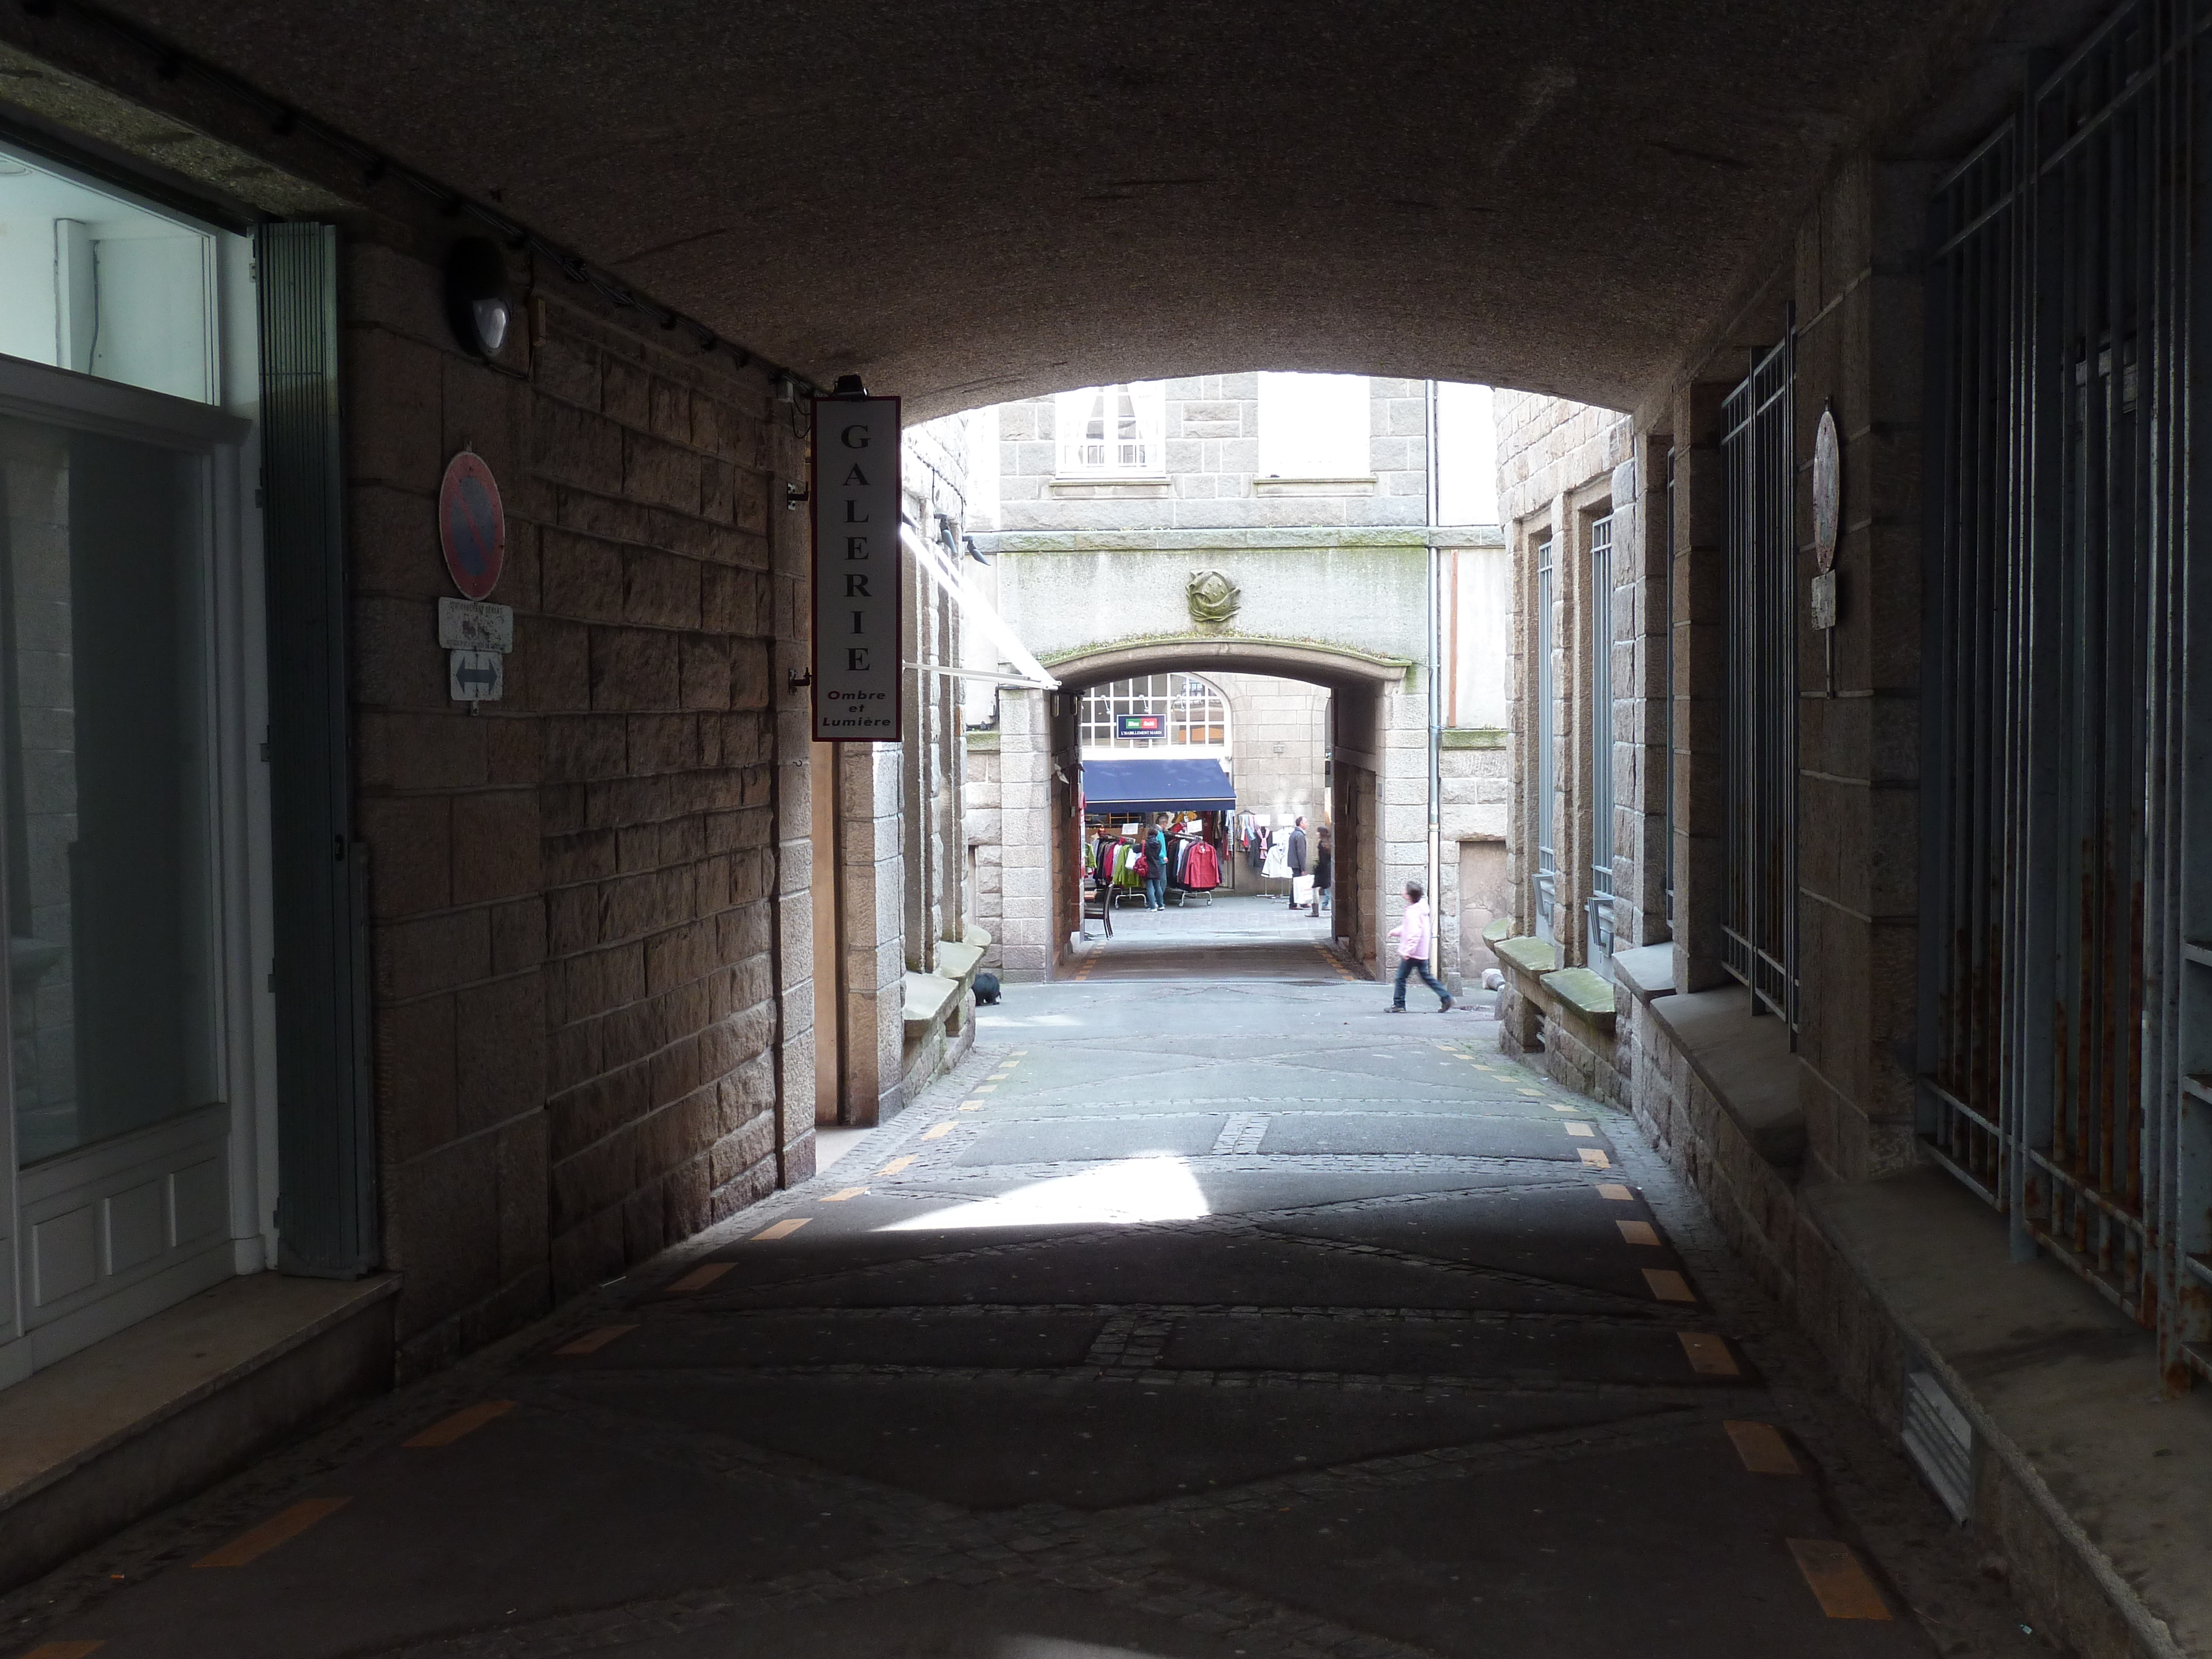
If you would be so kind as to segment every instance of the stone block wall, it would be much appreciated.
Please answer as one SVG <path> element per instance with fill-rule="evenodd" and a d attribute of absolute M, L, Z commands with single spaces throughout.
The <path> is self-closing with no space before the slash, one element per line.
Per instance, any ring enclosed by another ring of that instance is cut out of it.
<path fill-rule="evenodd" d="M 1601 719 L 1592 707 L 1591 652 L 1636 623 L 1620 614 L 1620 572 L 1639 570 L 1644 545 L 1632 495 L 1615 500 L 1615 488 L 1635 489 L 1631 416 L 1532 394 L 1497 393 L 1501 503 L 1513 565 L 1513 791 L 1508 815 L 1516 933 L 1539 932 L 1534 881 L 1537 836 L 1545 815 L 1537 795 L 1541 773 L 1537 689 L 1545 683 L 1537 657 L 1538 550 L 1551 544 L 1551 823 L 1556 871 L 1556 939 L 1566 963 L 1583 965 L 1587 951 L 1586 902 L 1595 849 L 1613 842 L 1618 826 L 1592 822 L 1592 768 L 1615 768 L 1618 808 L 1618 759 L 1613 748 L 1619 699 L 1632 686 L 1641 662 L 1615 656 L 1616 706 Z M 1592 525 L 1607 514 L 1613 517 L 1615 602 L 1601 615 L 1589 589 Z"/>
<path fill-rule="evenodd" d="M 1331 526 L 1422 526 L 1427 512 L 1427 390 L 1421 380 L 1373 377 L 1368 382 L 1370 428 L 1365 480 L 1328 488 L 1275 481 L 1261 475 L 1261 426 L 1266 414 L 1257 372 L 1173 378 L 1161 384 L 1164 413 L 1159 466 L 1147 477 L 1122 479 L 1060 472 L 1057 399 L 1043 397 L 999 406 L 1000 526 L 1008 532 Z"/>
<path fill-rule="evenodd" d="M 779 1066 L 810 1073 L 806 962 L 805 749 L 778 765 L 777 666 L 804 657 L 803 527 L 770 504 L 801 468 L 799 441 L 770 415 L 764 377 L 671 351 L 587 307 L 568 285 L 531 293 L 507 374 L 460 354 L 442 320 L 436 257 L 358 240 L 346 270 L 348 502 L 354 578 L 358 817 L 371 868 L 375 1052 L 386 1264 L 405 1273 L 398 1322 L 403 1367 L 416 1370 L 471 1348 L 744 1205 L 811 1168 L 811 1112 L 779 1114 Z M 434 605 L 453 590 L 439 553 L 434 501 L 447 458 L 472 447 L 499 477 L 508 515 L 507 573 L 494 598 L 518 612 L 505 700 L 473 711 L 448 699 Z"/>

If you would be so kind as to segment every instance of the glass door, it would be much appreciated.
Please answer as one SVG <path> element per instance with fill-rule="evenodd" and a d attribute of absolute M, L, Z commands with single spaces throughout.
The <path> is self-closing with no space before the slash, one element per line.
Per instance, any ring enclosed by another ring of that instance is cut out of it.
<path fill-rule="evenodd" d="M 27 1335 L 143 1285 L 161 1300 L 231 1272 L 216 807 L 211 793 L 210 454 L 21 416 L 0 414 L 0 901 L 8 925 L 3 975 L 10 1035 L 3 1076 L 15 1179 L 16 1332 Z"/>
<path fill-rule="evenodd" d="M 0 1387 L 269 1257 L 264 1194 L 275 1153 L 269 1097 L 265 790 L 251 757 L 264 727 L 258 536 L 245 453 L 259 394 L 250 242 L 44 156 L 0 143 L 0 908 L 7 937 L 0 971 L 9 1038 L 0 1069 Z"/>

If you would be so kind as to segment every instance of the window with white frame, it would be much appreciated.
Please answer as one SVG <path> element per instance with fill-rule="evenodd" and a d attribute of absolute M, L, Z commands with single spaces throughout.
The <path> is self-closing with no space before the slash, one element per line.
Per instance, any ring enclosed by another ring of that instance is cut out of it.
<path fill-rule="evenodd" d="M 1157 753 L 1166 749 L 1227 750 L 1228 715 L 1225 700 L 1216 688 L 1197 677 L 1182 673 L 1162 673 L 1097 685 L 1085 693 L 1080 714 L 1080 745 L 1085 752 L 1100 750 Z M 1161 717 L 1157 733 L 1123 735 L 1123 717 Z"/>
<path fill-rule="evenodd" d="M 1368 377 L 1358 375 L 1262 372 L 1259 376 L 1259 475 L 1264 477 L 1333 479 L 1371 477 L 1370 395 Z"/>
<path fill-rule="evenodd" d="M 1164 385 L 1158 381 L 1115 384 L 1061 393 L 1054 399 L 1058 471 L 1062 474 L 1157 474 L 1164 471 Z"/>

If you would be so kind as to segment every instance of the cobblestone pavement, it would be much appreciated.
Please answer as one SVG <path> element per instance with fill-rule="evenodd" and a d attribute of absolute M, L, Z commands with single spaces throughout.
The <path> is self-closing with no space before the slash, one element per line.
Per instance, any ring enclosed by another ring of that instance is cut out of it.
<path fill-rule="evenodd" d="M 959 1072 L 819 1176 L 461 1366 L 381 1401 L 0 1604 L 0 1654 L 100 1659 L 811 1656 L 844 1659 L 1227 1659 L 1227 1656 L 1874 1656 L 2039 1652 L 1967 1558 L 1946 1518 L 1727 1257 L 1707 1219 L 1624 1120 L 1499 1059 L 1492 1025 L 1462 1014 L 1385 1015 L 1379 986 L 1192 981 L 1011 988 Z"/>

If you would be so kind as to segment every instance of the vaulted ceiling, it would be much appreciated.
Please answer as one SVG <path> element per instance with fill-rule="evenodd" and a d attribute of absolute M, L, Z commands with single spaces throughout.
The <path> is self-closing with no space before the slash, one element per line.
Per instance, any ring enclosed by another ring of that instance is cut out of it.
<path fill-rule="evenodd" d="M 1267 5 L 1204 0 L 832 0 L 757 5 L 720 0 L 115 0 L 116 10 L 587 254 L 667 303 L 819 379 L 855 370 L 924 416 L 1075 384 L 1263 365 L 1491 381 L 1626 406 L 1710 326 L 1739 276 L 1777 255 L 1840 144 L 1909 96 L 1974 21 L 1966 0 L 1722 0 L 1675 6 L 1577 0 L 1279 0 Z"/>

